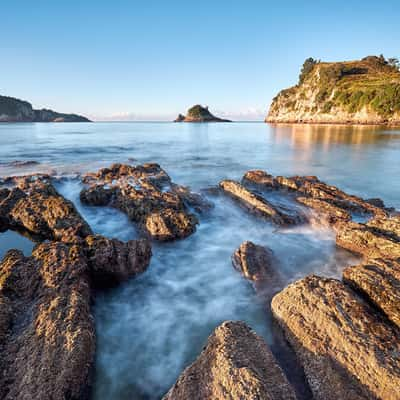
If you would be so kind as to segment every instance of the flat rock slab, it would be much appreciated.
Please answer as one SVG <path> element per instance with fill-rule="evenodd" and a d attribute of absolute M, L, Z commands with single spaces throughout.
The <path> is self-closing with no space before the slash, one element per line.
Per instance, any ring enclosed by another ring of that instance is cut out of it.
<path fill-rule="evenodd" d="M 373 309 L 359 298 L 351 289 L 339 281 L 315 276 L 309 276 L 289 286 L 272 299 L 272 310 L 304 368 L 311 389 L 316 400 L 400 399 L 400 337 L 399 330 L 391 324 L 386 324 L 384 319 Z"/>
<path fill-rule="evenodd" d="M 301 215 L 291 215 L 281 210 L 262 197 L 252 192 L 236 181 L 229 180 L 225 180 L 220 182 L 219 186 L 223 191 L 246 208 L 246 209 L 255 214 L 271 220 L 273 222 L 279 225 L 293 225 L 305 222 L 305 217 Z"/>
<path fill-rule="evenodd" d="M 7 224 L 7 228 L 22 230 L 48 240 L 59 240 L 67 242 L 73 242 L 80 238 L 84 238 L 92 233 L 89 226 L 76 209 L 72 202 L 69 201 L 59 194 L 48 179 L 40 179 L 33 176 L 31 177 L 17 180 L 17 187 L 10 189 L 3 189 L 0 198 L 0 219 L 3 218 Z"/>
<path fill-rule="evenodd" d="M 346 211 L 355 212 L 363 214 L 371 214 L 380 217 L 384 217 L 388 215 L 388 211 L 385 209 L 384 204 L 380 199 L 363 199 L 357 196 L 349 194 L 334 186 L 326 184 L 314 176 L 299 176 L 287 177 L 279 176 L 275 177 L 264 171 L 258 170 L 246 172 L 243 178 L 243 183 L 269 189 L 283 189 L 296 192 L 302 196 L 322 200 Z"/>
<path fill-rule="evenodd" d="M 263 339 L 258 336 L 243 322 L 223 322 L 209 338 L 206 346 L 194 363 L 185 369 L 175 384 L 162 400 L 241 400 L 245 399 L 274 400 L 295 400 L 296 398 L 293 390 Z"/>
<path fill-rule="evenodd" d="M 96 173 L 88 174 L 83 177 L 83 182 L 90 186 L 82 191 L 80 197 L 82 202 L 96 206 L 111 206 L 119 209 L 128 215 L 131 220 L 138 223 L 141 229 L 147 233 L 150 237 L 156 240 L 166 241 L 184 238 L 194 233 L 198 219 L 189 212 L 185 202 L 190 200 L 187 191 L 173 189 L 171 180 L 165 171 L 157 164 L 145 164 L 137 166 L 115 164 L 108 168 L 101 169 Z"/>
<path fill-rule="evenodd" d="M 395 324 L 400 328 L 400 262 L 388 259 L 375 259 L 364 262 L 359 265 L 346 268 L 343 272 L 343 281 L 348 284 L 356 290 L 360 292 L 372 302 L 377 307 Z"/>
<path fill-rule="evenodd" d="M 386 230 L 390 224 L 390 222 L 386 222 L 386 229 L 377 228 L 368 224 L 362 224 L 351 222 L 339 222 L 334 225 L 336 233 L 336 244 L 348 250 L 361 255 L 365 258 L 379 258 L 379 257 L 396 259 L 400 257 L 400 241 L 395 233 Z M 390 219 L 385 219 L 385 221 L 390 221 Z"/>

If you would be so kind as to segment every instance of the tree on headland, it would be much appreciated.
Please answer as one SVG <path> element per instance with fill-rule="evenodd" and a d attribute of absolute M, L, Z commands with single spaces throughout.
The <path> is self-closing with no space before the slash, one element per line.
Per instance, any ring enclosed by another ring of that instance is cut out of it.
<path fill-rule="evenodd" d="M 389 65 L 397 69 L 398 70 L 400 70 L 400 62 L 398 58 L 391 57 L 393 58 L 388 58 L 387 62 L 388 62 Z"/>
<path fill-rule="evenodd" d="M 302 84 L 308 75 L 312 70 L 314 66 L 315 65 L 319 62 L 311 57 L 308 57 L 303 64 L 299 77 L 299 84 Z"/>

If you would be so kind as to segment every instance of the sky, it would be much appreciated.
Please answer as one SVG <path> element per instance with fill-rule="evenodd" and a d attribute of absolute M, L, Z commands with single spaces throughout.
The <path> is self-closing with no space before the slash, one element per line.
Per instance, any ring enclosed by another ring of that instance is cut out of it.
<path fill-rule="evenodd" d="M 37 108 L 47 107 L 62 112 L 80 113 L 96 120 L 170 120 L 194 104 L 208 105 L 215 114 L 239 120 L 263 120 L 272 99 L 280 90 L 296 83 L 301 65 L 307 57 L 330 61 L 358 59 L 368 55 L 383 54 L 387 57 L 400 57 L 400 2 L 396 0 L 265 1 L 259 0 L 147 1 L 129 0 L 64 0 L 1 0 L 0 43 L 0 94 L 28 100 Z"/>

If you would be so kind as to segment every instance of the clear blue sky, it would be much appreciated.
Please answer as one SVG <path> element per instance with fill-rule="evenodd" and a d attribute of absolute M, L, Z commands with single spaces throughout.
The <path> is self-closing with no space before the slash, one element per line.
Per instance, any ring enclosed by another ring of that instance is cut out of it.
<path fill-rule="evenodd" d="M 50 107 L 59 111 L 76 112 L 99 118 L 109 117 L 139 119 L 168 119 L 195 103 L 208 104 L 211 110 L 244 119 L 262 118 L 273 96 L 281 89 L 296 83 L 301 63 L 309 56 L 326 60 L 340 60 L 361 58 L 367 55 L 383 53 L 387 57 L 400 56 L 400 4 L 398 0 L 293 1 L 219 0 L 188 1 L 116 0 L 108 1 L 62 0 L 12 0 L 1 3 L 0 44 L 0 93 L 30 100 L 35 107 Z"/>

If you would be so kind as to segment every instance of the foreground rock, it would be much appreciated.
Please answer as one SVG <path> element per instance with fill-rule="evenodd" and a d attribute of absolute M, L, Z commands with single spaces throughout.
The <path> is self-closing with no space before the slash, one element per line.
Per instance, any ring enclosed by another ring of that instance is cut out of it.
<path fill-rule="evenodd" d="M 371 224 L 362 224 L 351 222 L 340 222 L 334 225 L 336 232 L 336 241 L 337 245 L 355 253 L 359 254 L 365 258 L 377 258 L 381 257 L 393 259 L 400 258 L 400 241 L 394 232 L 383 229 L 384 225 L 380 225 L 380 229 L 373 225 L 375 222 Z M 388 225 L 390 224 L 390 218 L 385 220 Z"/>
<path fill-rule="evenodd" d="M 361 293 L 373 303 L 377 307 L 395 324 L 400 328 L 400 261 L 384 259 L 374 259 L 365 262 L 359 265 L 346 268 L 343 272 L 343 281 Z"/>
<path fill-rule="evenodd" d="M 262 197 L 255 194 L 237 182 L 230 180 L 225 180 L 220 182 L 220 188 L 227 194 L 242 205 L 251 212 L 266 218 L 279 225 L 292 225 L 301 223 L 305 221 L 304 217 L 300 215 L 292 215 L 280 209 L 269 202 Z"/>
<path fill-rule="evenodd" d="M 347 212 L 352 212 L 362 214 L 370 214 L 380 218 L 384 218 L 388 216 L 388 211 L 380 199 L 372 199 L 366 200 L 356 196 L 348 194 L 334 186 L 326 184 L 314 176 L 304 176 L 284 177 L 280 176 L 274 177 L 263 171 L 259 170 L 255 170 L 246 172 L 243 178 L 244 184 L 250 185 L 254 185 L 263 189 L 277 189 L 293 191 L 299 195 L 299 201 L 304 204 L 318 211 L 327 215 L 328 219 L 333 217 L 333 221 L 348 219 Z M 306 200 L 305 197 L 311 199 L 315 200 Z"/>
<path fill-rule="evenodd" d="M 127 280 L 128 278 L 132 278 L 145 271 L 150 263 L 151 254 L 151 244 L 146 240 L 131 240 L 125 243 L 115 239 L 108 239 L 99 235 L 89 236 L 85 239 L 84 251 L 88 261 L 89 268 L 93 281 L 98 285 L 103 286 L 107 286 Z"/>
<path fill-rule="evenodd" d="M 93 319 L 90 313 L 90 293 L 89 280 L 85 257 L 78 245 L 71 246 L 61 243 L 45 243 L 36 248 L 31 257 L 24 257 L 21 252 L 14 250 L 8 252 L 0 266 L 0 303 L 4 305 L 0 309 L 0 367 L 2 371 L 0 375 L 0 398 L 6 400 L 17 399 L 26 400 L 87 399 L 90 372 L 93 361 L 95 346 L 95 339 Z"/>
<path fill-rule="evenodd" d="M 130 219 L 139 224 L 140 228 L 146 232 L 155 240 L 167 241 L 186 237 L 193 233 L 198 222 L 196 217 L 190 213 L 179 195 L 171 189 L 172 182 L 164 170 L 157 164 L 145 164 L 137 166 L 115 164 L 108 168 L 104 168 L 93 174 L 87 174 L 83 181 L 91 186 L 81 192 L 81 201 L 87 204 L 98 206 L 111 206 L 119 209 L 128 215 Z"/>
<path fill-rule="evenodd" d="M 52 240 L 59 240 L 67 242 L 75 241 L 79 238 L 84 238 L 92 233 L 90 228 L 78 212 L 72 202 L 67 200 L 57 192 L 53 185 L 46 179 L 40 179 L 33 176 L 28 178 L 22 178 L 16 182 L 18 186 L 11 189 L 2 189 L 2 193 L 0 197 L 0 219 L 3 218 L 4 222 L 9 228 L 26 231 L 45 239 Z"/>
<path fill-rule="evenodd" d="M 90 120 L 80 115 L 59 113 L 48 109 L 35 110 L 29 102 L 6 96 L 0 96 L 0 122 L 90 122 Z"/>
<path fill-rule="evenodd" d="M 185 370 L 163 400 L 185 400 L 189 399 L 208 400 L 240 400 L 244 399 L 295 400 L 294 392 L 265 342 L 242 322 L 223 322 L 209 338 L 206 346 L 195 362 Z"/>
<path fill-rule="evenodd" d="M 274 315 L 282 327 L 303 366 L 315 400 L 366 399 L 400 399 L 400 333 L 396 328 L 385 323 L 374 310 L 362 301 L 346 286 L 336 280 L 310 276 L 289 286 L 273 298 L 272 309 Z"/>
<path fill-rule="evenodd" d="M 95 345 L 95 335 L 90 306 L 93 287 L 107 287 L 137 275 L 145 270 L 149 265 L 151 254 L 150 244 L 145 240 L 123 242 L 98 236 L 89 236 L 78 243 L 49 242 L 38 245 L 34 250 L 31 257 L 25 257 L 21 252 L 14 250 L 9 251 L 0 265 L 0 367 L 2 371 L 0 375 L 0 398 L 6 400 L 16 399 L 43 400 L 63 399 L 78 400 L 88 398 Z"/>
<path fill-rule="evenodd" d="M 208 107 L 203 107 L 200 105 L 195 105 L 190 108 L 187 112 L 186 116 L 179 114 L 177 118 L 173 122 L 198 122 L 202 123 L 207 122 L 231 122 L 230 120 L 224 119 L 219 118 L 213 115 L 208 109 Z"/>

